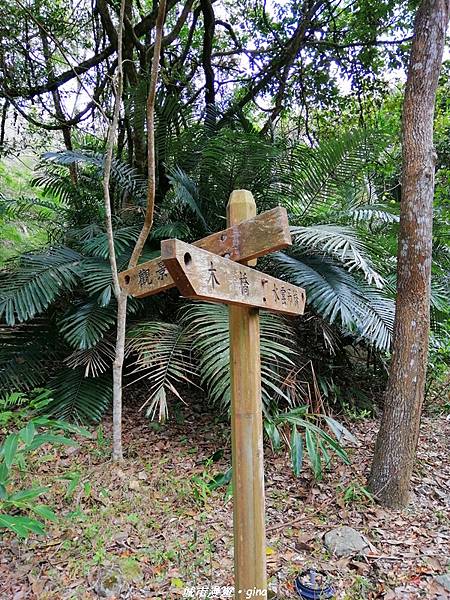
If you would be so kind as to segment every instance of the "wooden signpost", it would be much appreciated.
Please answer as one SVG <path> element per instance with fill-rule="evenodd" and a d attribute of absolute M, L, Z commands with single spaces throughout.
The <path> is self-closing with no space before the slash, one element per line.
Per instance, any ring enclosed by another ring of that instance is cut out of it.
<path fill-rule="evenodd" d="M 178 240 L 177 239 L 161 241 L 161 258 L 168 270 L 181 294 L 186 297 L 221 303 L 232 304 L 266 309 L 278 313 L 294 315 L 303 314 L 305 299 L 304 291 L 293 285 L 232 261 Z"/>
<path fill-rule="evenodd" d="M 292 244 L 286 211 L 279 207 L 256 216 L 256 207 L 252 194 L 245 190 L 237 190 L 231 194 L 228 206 L 228 228 L 191 244 L 176 240 L 166 240 L 161 243 L 161 257 L 123 272 L 119 276 L 122 288 L 134 297 L 143 297 L 161 292 L 176 286 L 182 295 L 188 298 L 229 304 L 231 395 L 234 536 L 235 598 L 267 597 L 262 409 L 261 405 L 261 388 L 259 308 L 290 316 L 304 314 L 305 294 L 303 289 L 253 269 L 256 258 Z"/>
<path fill-rule="evenodd" d="M 250 260 L 274 251 L 285 248 L 292 244 L 286 209 L 278 207 L 237 224 L 233 225 L 222 231 L 213 234 L 194 243 L 193 245 L 220 256 L 225 257 L 237 262 Z M 130 296 L 143 297 L 156 294 L 175 287 L 175 283 L 167 271 L 161 258 L 155 258 L 119 274 L 120 285 Z"/>

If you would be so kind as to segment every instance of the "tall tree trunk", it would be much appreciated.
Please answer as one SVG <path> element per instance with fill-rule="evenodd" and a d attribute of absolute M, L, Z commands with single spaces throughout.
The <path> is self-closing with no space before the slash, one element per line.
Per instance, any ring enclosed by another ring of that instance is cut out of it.
<path fill-rule="evenodd" d="M 55 89 L 51 93 L 55 110 L 56 118 L 60 125 L 66 150 L 71 151 L 73 150 L 71 134 L 71 127 L 65 124 L 67 120 L 64 111 L 59 90 Z M 55 74 L 50 47 L 46 31 L 41 27 L 40 34 L 43 48 L 43 52 L 46 64 L 47 73 L 49 81 L 55 79 Z M 78 181 L 76 163 L 71 163 L 69 166 L 69 171 L 71 179 L 73 185 L 76 186 Z"/>
<path fill-rule="evenodd" d="M 214 125 L 216 121 L 215 92 L 214 70 L 212 64 L 213 43 L 215 28 L 215 15 L 211 0 L 200 0 L 200 5 L 203 16 L 204 24 L 203 49 L 202 56 L 202 62 L 205 78 L 205 123 Z"/>
<path fill-rule="evenodd" d="M 370 489 L 385 506 L 398 507 L 407 505 L 410 481 L 414 465 L 424 393 L 429 339 L 429 315 L 432 248 L 432 213 L 434 189 L 435 154 L 433 144 L 433 125 L 435 100 L 449 14 L 450 0 L 423 0 L 417 12 L 405 93 L 403 112 L 403 159 L 402 190 L 397 265 L 397 296 L 392 359 L 381 426 L 378 434 L 369 482 Z"/>
<path fill-rule="evenodd" d="M 117 129 L 119 124 L 120 110 L 123 88 L 123 70 L 122 37 L 125 7 L 125 0 L 121 0 L 120 14 L 117 35 L 118 40 L 117 49 L 118 58 L 116 79 L 113 85 L 115 96 L 113 115 L 108 131 L 104 166 L 103 185 L 106 227 L 113 288 L 114 293 L 117 303 L 117 324 L 115 354 L 113 365 L 113 440 L 112 457 L 113 461 L 119 462 L 123 460 L 122 438 L 122 376 L 125 348 L 125 336 L 127 301 L 127 294 L 120 288 L 116 253 L 114 243 L 114 236 L 112 218 L 112 206 L 110 190 L 110 180 L 114 147 Z"/>

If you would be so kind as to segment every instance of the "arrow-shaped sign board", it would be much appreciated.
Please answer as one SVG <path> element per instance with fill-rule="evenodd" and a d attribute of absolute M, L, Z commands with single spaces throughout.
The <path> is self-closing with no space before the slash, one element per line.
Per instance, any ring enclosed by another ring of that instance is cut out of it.
<path fill-rule="evenodd" d="M 291 238 L 286 210 L 282 207 L 277 207 L 259 215 L 195 242 L 194 246 L 204 249 L 214 254 L 225 257 L 237 262 L 247 261 L 291 245 Z M 143 297 L 156 294 L 167 290 L 176 286 L 160 257 L 119 273 L 119 278 L 122 289 L 126 290 L 130 296 Z"/>
<path fill-rule="evenodd" d="M 161 259 L 172 277 L 178 289 L 183 296 L 194 299 L 200 299 L 213 302 L 260 308 L 283 314 L 296 315 L 303 314 L 305 303 L 305 293 L 304 289 L 265 274 L 179 240 L 174 239 L 161 241 Z"/>

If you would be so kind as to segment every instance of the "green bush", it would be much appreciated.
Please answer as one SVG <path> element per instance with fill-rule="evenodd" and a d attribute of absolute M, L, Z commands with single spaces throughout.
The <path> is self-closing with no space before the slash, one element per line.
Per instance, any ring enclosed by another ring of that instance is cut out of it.
<path fill-rule="evenodd" d="M 16 432 L 9 433 L 4 440 L 0 447 L 0 528 L 8 529 L 23 539 L 32 533 L 45 534 L 44 521 L 54 521 L 58 518 L 49 506 L 40 503 L 40 499 L 50 488 L 34 486 L 27 488 L 21 488 L 20 484 L 21 478 L 27 467 L 27 460 L 36 450 L 45 445 L 77 445 L 73 439 L 63 433 L 89 435 L 89 432 L 62 421 L 53 420 L 43 416 L 35 416 Z M 15 413 L 15 422 L 23 421 L 25 412 L 30 409 L 42 409 L 44 400 L 48 400 L 48 393 L 40 393 L 25 406 L 27 400 L 22 395 L 12 394 L 9 398 L 9 407 L 14 403 L 21 406 Z M 3 425 L 11 422 L 10 412 L 8 409 L 6 418 L 4 411 L 0 412 L 0 421 Z M 7 404 L 4 398 L 3 405 Z"/>

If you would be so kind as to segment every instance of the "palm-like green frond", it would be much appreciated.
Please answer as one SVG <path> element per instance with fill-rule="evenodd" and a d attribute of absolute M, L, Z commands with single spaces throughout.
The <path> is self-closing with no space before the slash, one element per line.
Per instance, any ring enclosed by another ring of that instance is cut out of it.
<path fill-rule="evenodd" d="M 160 241 L 166 239 L 171 239 L 175 238 L 186 241 L 192 239 L 192 233 L 190 227 L 185 222 L 177 221 L 170 221 L 170 222 L 158 224 L 152 228 L 150 235 L 150 239 Z"/>
<path fill-rule="evenodd" d="M 179 167 L 175 167 L 170 170 L 169 180 L 172 185 L 176 200 L 184 206 L 190 209 L 197 217 L 204 228 L 207 229 L 207 224 L 199 203 L 198 195 L 198 191 L 196 186 L 192 179 L 188 177 L 186 173 Z"/>
<path fill-rule="evenodd" d="M 97 377 L 110 369 L 115 355 L 115 350 L 113 342 L 106 338 L 103 338 L 93 347 L 82 350 L 76 350 L 66 358 L 64 362 L 69 368 L 74 369 L 78 367 L 84 367 L 84 377 Z"/>
<path fill-rule="evenodd" d="M 54 400 L 46 409 L 53 416 L 57 418 L 82 423 L 99 421 L 110 404 L 112 396 L 112 383 L 111 378 L 105 376 L 93 378 L 85 377 L 84 369 L 81 367 L 76 369 L 65 369 L 59 372 L 49 386 L 52 391 Z"/>
<path fill-rule="evenodd" d="M 104 307 L 95 302 L 88 302 L 80 305 L 60 322 L 60 330 L 66 340 L 73 349 L 84 350 L 91 348 L 102 338 L 104 333 L 115 323 L 116 317 L 113 307 Z"/>
<path fill-rule="evenodd" d="M 44 328 L 38 324 L 27 324 L 11 327 L 0 327 L 0 390 L 6 391 L 19 390 L 28 390 L 39 386 L 44 381 L 46 374 L 45 363 L 50 357 L 48 350 L 44 354 L 42 340 L 46 333 Z"/>
<path fill-rule="evenodd" d="M 395 223 L 399 223 L 399 215 L 392 211 L 391 207 L 378 203 L 372 204 L 361 204 L 350 208 L 347 215 L 356 223 L 372 223 L 377 222 L 385 224 Z"/>
<path fill-rule="evenodd" d="M 48 196 L 52 196 L 59 199 L 64 204 L 70 204 L 77 192 L 75 187 L 69 177 L 60 171 L 53 169 L 48 172 L 37 174 L 32 181 L 32 185 L 38 188 Z"/>
<path fill-rule="evenodd" d="M 128 248 L 133 246 L 139 235 L 140 227 L 136 226 L 118 228 L 114 232 L 114 244 L 116 255 L 121 254 Z M 109 255 L 108 239 L 106 232 L 102 232 L 86 241 L 83 244 L 83 252 L 90 256 L 108 259 Z"/>
<path fill-rule="evenodd" d="M 62 293 L 72 290 L 78 281 L 79 267 L 81 258 L 80 254 L 66 247 L 58 247 L 39 254 L 26 254 L 21 257 L 14 269 L 6 273 L 0 280 L 0 317 L 4 316 L 7 324 L 14 325 L 16 321 L 27 321 L 43 311 Z"/>
<path fill-rule="evenodd" d="M 352 228 L 335 225 L 317 225 L 306 227 L 291 227 L 291 231 L 296 245 L 300 248 L 302 252 L 307 251 L 314 253 L 322 253 L 339 260 L 345 268 L 351 271 L 355 269 L 361 270 L 369 283 L 373 283 L 378 287 L 382 287 L 383 283 L 383 279 L 380 274 L 376 272 L 366 251 L 363 242 L 359 240 L 355 232 Z"/>
<path fill-rule="evenodd" d="M 351 132 L 336 139 L 329 139 L 322 142 L 314 149 L 300 144 L 286 152 L 277 165 L 277 183 L 270 192 L 287 205 L 294 215 L 302 215 L 317 203 L 359 194 L 361 185 L 365 185 L 366 170 L 368 165 L 383 148 L 382 139 L 373 132 L 368 133 L 364 130 Z"/>
<path fill-rule="evenodd" d="M 0 193 L 0 217 L 6 217 L 9 219 L 33 219 L 47 223 L 58 215 L 64 215 L 69 212 L 69 208 L 63 203 L 39 198 L 35 197 L 21 196 L 17 198 L 8 198 Z"/>
<path fill-rule="evenodd" d="M 224 305 L 196 303 L 186 307 L 182 316 L 182 325 L 192 338 L 192 348 L 198 362 L 198 370 L 201 381 L 208 391 L 208 397 L 212 403 L 220 405 L 224 409 L 228 409 L 230 402 L 229 339 L 228 310 Z M 268 313 L 262 313 L 260 321 L 262 396 L 265 407 L 282 398 L 289 403 L 295 395 L 295 379 L 288 376 L 295 366 L 294 360 L 296 355 L 292 345 L 294 335 L 289 325 L 279 317 Z"/>
<path fill-rule="evenodd" d="M 111 167 L 111 179 L 118 187 L 122 194 L 126 193 L 138 200 L 144 200 L 146 197 L 146 180 L 132 167 L 117 159 L 113 159 Z M 63 150 L 65 151 L 48 152 L 43 155 L 44 160 L 60 165 L 68 166 L 74 164 L 80 163 L 92 166 L 97 172 L 100 179 L 102 175 L 104 166 L 104 155 L 100 153 L 86 150 L 82 151 L 77 150 L 75 151 Z"/>
<path fill-rule="evenodd" d="M 348 332 L 365 339 L 383 352 L 389 350 L 393 325 L 394 309 L 393 301 L 385 297 L 378 291 L 359 281 L 350 273 L 330 259 L 325 258 L 304 256 L 298 257 L 290 256 L 284 253 L 277 253 L 272 256 L 276 262 L 278 270 L 290 281 L 305 288 L 308 303 L 331 323 L 338 322 Z"/>
<path fill-rule="evenodd" d="M 376 290 L 360 283 L 361 291 L 361 298 L 359 310 L 359 315 L 356 311 L 358 327 L 358 336 L 363 339 L 367 340 L 371 343 L 378 349 L 385 352 L 390 350 L 391 343 L 394 324 L 395 308 L 395 304 L 393 300 L 382 295 Z"/>
<path fill-rule="evenodd" d="M 130 374 L 135 382 L 144 378 L 150 382 L 150 395 L 142 407 L 147 406 L 146 415 L 153 418 L 158 411 L 160 421 L 165 420 L 168 414 L 167 397 L 167 391 L 171 392 L 181 399 L 181 395 L 178 389 L 180 385 L 192 384 L 195 373 L 190 356 L 191 339 L 181 326 L 176 324 L 157 322 L 146 322 L 138 325 L 130 330 L 127 334 L 127 352 L 135 355 Z"/>
<path fill-rule="evenodd" d="M 303 461 L 303 448 L 305 447 L 315 478 L 321 479 L 323 472 L 323 466 L 329 467 L 331 462 L 331 455 L 335 453 L 344 463 L 349 464 L 349 458 L 341 442 L 344 438 L 355 443 L 357 441 L 344 426 L 327 415 L 308 414 L 308 406 L 302 406 L 285 412 L 279 412 L 270 420 L 265 422 L 265 429 L 275 447 L 280 444 L 281 438 L 279 430 L 287 425 L 291 431 L 290 442 L 291 458 L 294 474 L 298 476 L 301 470 Z M 331 431 L 331 435 L 320 426 L 321 422 L 325 423 Z M 303 436 L 298 430 L 303 430 Z"/>
<path fill-rule="evenodd" d="M 198 177 L 200 189 L 200 195 L 203 205 L 211 204 L 214 211 L 224 214 L 227 201 L 232 191 L 236 189 L 248 189 L 252 191 L 260 211 L 279 203 L 280 198 L 275 194 L 269 198 L 275 178 L 275 166 L 280 150 L 277 146 L 266 141 L 257 132 L 239 132 L 239 135 L 229 129 L 222 129 L 214 135 L 202 141 L 202 151 Z M 207 220 L 211 226 L 211 219 Z"/>
<path fill-rule="evenodd" d="M 109 305 L 113 294 L 111 268 L 109 261 L 99 258 L 86 258 L 82 262 L 83 283 L 84 287 L 91 297 L 96 297 L 97 301 L 100 306 L 105 306 Z"/>

